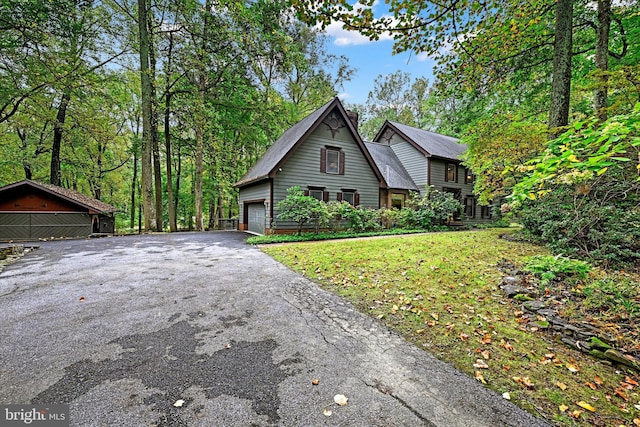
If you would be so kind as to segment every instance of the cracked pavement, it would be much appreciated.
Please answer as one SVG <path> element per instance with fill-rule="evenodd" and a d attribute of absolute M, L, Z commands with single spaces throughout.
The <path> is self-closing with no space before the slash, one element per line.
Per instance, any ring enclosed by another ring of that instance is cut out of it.
<path fill-rule="evenodd" d="M 0 404 L 69 403 L 71 426 L 436 426 L 540 426 L 547 425 L 476 382 L 399 337 L 376 320 L 357 312 L 351 305 L 245 243 L 246 235 L 238 232 L 209 232 L 140 235 L 97 239 L 42 242 L 40 248 L 0 271 Z M 336 393 L 348 396 L 348 404 L 340 407 L 332 401 Z M 181 407 L 173 406 L 179 400 L 185 401 Z"/>

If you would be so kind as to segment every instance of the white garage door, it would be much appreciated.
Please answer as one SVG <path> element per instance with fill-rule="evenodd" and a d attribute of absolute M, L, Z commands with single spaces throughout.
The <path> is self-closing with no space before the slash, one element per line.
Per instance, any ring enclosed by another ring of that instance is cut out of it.
<path fill-rule="evenodd" d="M 248 213 L 248 229 L 253 232 L 261 234 L 265 234 L 265 218 L 266 214 L 265 205 L 262 203 L 253 203 L 247 205 Z"/>

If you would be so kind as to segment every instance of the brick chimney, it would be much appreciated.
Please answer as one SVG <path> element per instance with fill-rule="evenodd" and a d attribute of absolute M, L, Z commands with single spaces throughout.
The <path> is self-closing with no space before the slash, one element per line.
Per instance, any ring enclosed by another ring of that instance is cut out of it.
<path fill-rule="evenodd" d="M 357 112 L 349 110 L 347 110 L 347 115 L 351 121 L 354 126 L 357 131 L 358 129 L 358 120 L 359 116 Z"/>

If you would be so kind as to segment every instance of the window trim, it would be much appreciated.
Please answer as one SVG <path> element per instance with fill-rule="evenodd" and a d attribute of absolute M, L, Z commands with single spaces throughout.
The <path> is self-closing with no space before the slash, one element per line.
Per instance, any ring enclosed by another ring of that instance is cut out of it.
<path fill-rule="evenodd" d="M 468 218 L 476 218 L 476 206 L 477 204 L 476 197 L 472 195 L 467 195 L 464 200 L 464 204 L 465 214 Z M 471 213 L 470 215 L 468 211 L 470 207 Z M 469 201 L 471 201 L 471 205 L 468 204 Z"/>
<path fill-rule="evenodd" d="M 332 175 L 345 175 L 345 152 L 339 147 L 331 146 L 327 145 L 321 148 L 320 157 L 320 172 Z M 338 164 L 337 165 L 337 171 L 329 171 L 328 166 L 329 160 L 328 158 L 330 153 L 336 152 Z"/>
<path fill-rule="evenodd" d="M 448 162 L 446 163 L 445 164 L 445 182 L 453 182 L 457 183 L 458 181 L 458 166 L 456 163 Z M 453 167 L 453 178 L 449 180 L 449 167 Z"/>
<path fill-rule="evenodd" d="M 465 184 L 473 184 L 475 181 L 475 176 L 470 168 L 465 168 Z"/>

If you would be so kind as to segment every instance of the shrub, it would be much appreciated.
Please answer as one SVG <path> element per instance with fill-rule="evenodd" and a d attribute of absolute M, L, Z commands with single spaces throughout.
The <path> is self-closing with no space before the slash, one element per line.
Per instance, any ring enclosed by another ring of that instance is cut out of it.
<path fill-rule="evenodd" d="M 286 198 L 277 203 L 276 207 L 279 212 L 278 217 L 279 219 L 295 221 L 298 225 L 298 234 L 300 235 L 304 224 L 310 223 L 314 224 L 317 232 L 320 227 L 328 224 L 329 216 L 329 212 L 325 203 L 313 197 L 304 195 L 304 191 L 297 186 L 288 189 Z"/>
<path fill-rule="evenodd" d="M 347 221 L 349 230 L 356 232 L 373 231 L 382 228 L 380 221 L 380 214 L 378 210 L 364 208 L 360 207 L 356 208 L 346 202 L 342 202 L 342 209 L 340 209 L 341 217 Z"/>
<path fill-rule="evenodd" d="M 520 209 L 519 218 L 529 237 L 548 246 L 553 252 L 585 258 L 589 258 L 603 265 L 621 266 L 640 263 L 640 183 L 627 179 L 607 179 L 601 178 L 577 187 L 570 185 L 559 186 L 542 198 L 524 202 Z"/>
<path fill-rule="evenodd" d="M 585 279 L 592 268 L 590 264 L 584 261 L 569 258 L 560 256 L 533 256 L 528 259 L 525 270 L 539 276 L 542 280 L 542 284 L 545 286 L 555 279 L 571 277 L 576 277 L 580 279 Z"/>
<path fill-rule="evenodd" d="M 445 223 L 450 218 L 461 211 L 463 207 L 461 203 L 450 193 L 441 192 L 430 187 L 425 195 L 421 197 L 416 192 L 407 202 L 407 207 L 403 208 L 400 213 L 400 222 L 401 226 L 408 228 L 418 227 L 423 229 L 430 230 L 437 226 Z"/>

